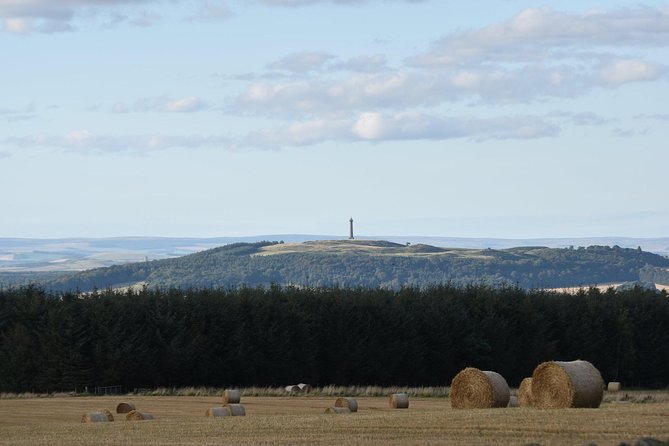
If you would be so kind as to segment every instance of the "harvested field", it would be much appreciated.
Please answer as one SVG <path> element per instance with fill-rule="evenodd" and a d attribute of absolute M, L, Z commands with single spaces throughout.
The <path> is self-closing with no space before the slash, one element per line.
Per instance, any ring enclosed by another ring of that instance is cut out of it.
<path fill-rule="evenodd" d="M 593 441 L 599 445 L 616 445 L 623 440 L 631 443 L 644 435 L 669 440 L 669 395 L 665 392 L 620 392 L 614 397 L 607 395 L 600 409 L 555 409 L 541 410 L 526 408 L 452 410 L 449 398 L 411 398 L 411 410 L 400 411 L 389 408 L 387 397 L 356 398 L 360 409 L 355 416 L 333 416 L 324 413 L 325 409 L 332 406 L 332 397 L 244 397 L 247 417 L 203 418 L 207 409 L 220 404 L 220 395 L 209 397 L 150 397 L 132 396 L 133 403 L 156 416 L 153 421 L 144 423 L 125 422 L 81 424 L 81 415 L 94 407 L 115 407 L 119 397 L 65 397 L 21 399 L 0 399 L 0 444 L 42 445 L 135 444 L 157 445 L 168 444 L 191 445 L 238 444 L 369 444 L 373 445 L 404 444 L 520 445 L 535 442 L 545 445 L 582 445 Z"/>

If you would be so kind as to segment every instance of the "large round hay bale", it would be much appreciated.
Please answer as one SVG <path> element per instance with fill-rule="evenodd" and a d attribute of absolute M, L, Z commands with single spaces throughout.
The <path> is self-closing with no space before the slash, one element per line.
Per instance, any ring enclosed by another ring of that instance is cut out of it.
<path fill-rule="evenodd" d="M 609 382 L 607 387 L 607 391 L 613 393 L 619 392 L 622 390 L 621 383 L 619 382 Z"/>
<path fill-rule="evenodd" d="M 347 407 L 327 407 L 324 413 L 329 414 L 350 414 L 352 411 Z"/>
<path fill-rule="evenodd" d="M 130 421 L 153 420 L 153 415 L 149 413 L 145 412 L 141 412 L 136 410 L 132 410 L 126 414 L 126 421 Z"/>
<path fill-rule="evenodd" d="M 97 412 L 92 412 L 83 414 L 81 421 L 83 423 L 105 422 L 114 421 L 110 420 L 107 414 L 103 412 L 95 411 Z"/>
<path fill-rule="evenodd" d="M 236 389 L 227 389 L 226 391 L 225 389 L 223 396 L 223 400 L 224 404 L 236 404 L 240 403 L 241 395 L 241 394 L 240 390 Z"/>
<path fill-rule="evenodd" d="M 358 408 L 358 404 L 356 400 L 352 398 L 344 397 L 342 398 L 338 398 L 335 402 L 335 407 L 344 407 L 348 408 L 351 412 L 357 412 Z"/>
<path fill-rule="evenodd" d="M 246 415 L 245 411 L 245 407 L 241 404 L 230 404 L 224 407 L 230 408 L 229 409 L 232 416 L 244 416 Z"/>
<path fill-rule="evenodd" d="M 532 398 L 532 378 L 527 377 L 523 379 L 518 389 L 518 402 L 521 407 L 530 407 L 533 405 Z"/>
<path fill-rule="evenodd" d="M 215 407 L 207 409 L 206 414 L 205 412 L 206 417 L 221 417 L 232 416 L 232 414 L 230 408 L 226 406 L 227 407 Z"/>
<path fill-rule="evenodd" d="M 405 393 L 394 393 L 396 394 L 391 394 L 389 399 L 390 407 L 396 409 L 405 409 L 409 407 L 409 396 Z"/>
<path fill-rule="evenodd" d="M 297 385 L 300 390 L 301 393 L 308 393 L 312 391 L 312 389 L 313 389 L 311 385 L 304 383 L 300 383 Z"/>
<path fill-rule="evenodd" d="M 136 409 L 135 405 L 133 403 L 123 402 L 118 404 L 116 408 L 116 412 L 117 414 L 128 413 Z"/>
<path fill-rule="evenodd" d="M 296 394 L 300 393 L 300 389 L 299 386 L 295 385 L 288 385 L 290 386 L 285 386 L 285 391 L 290 394 Z"/>
<path fill-rule="evenodd" d="M 509 387 L 505 379 L 498 373 L 491 371 L 482 371 L 476 368 L 468 367 L 457 374 L 452 380 L 450 394 L 452 408 L 461 409 L 486 408 L 507 407 L 510 397 L 510 392 Z"/>
<path fill-rule="evenodd" d="M 603 389 L 604 383 L 600 371 L 587 361 L 577 360 L 569 362 L 554 361 L 544 362 L 535 368 L 532 378 L 532 397 L 534 406 L 541 408 L 597 408 L 601 403 L 603 396 Z"/>

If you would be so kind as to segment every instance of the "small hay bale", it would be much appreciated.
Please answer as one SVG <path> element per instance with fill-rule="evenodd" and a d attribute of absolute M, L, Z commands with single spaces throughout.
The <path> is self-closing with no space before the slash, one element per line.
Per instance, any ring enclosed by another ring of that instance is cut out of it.
<path fill-rule="evenodd" d="M 221 417 L 232 416 L 232 414 L 230 408 L 226 406 L 227 407 L 215 407 L 207 409 L 206 413 L 205 414 L 206 417 Z"/>
<path fill-rule="evenodd" d="M 296 394 L 300 393 L 300 389 L 298 385 L 290 385 L 285 387 L 285 391 L 290 394 Z"/>
<path fill-rule="evenodd" d="M 81 419 L 82 424 L 83 423 L 105 422 L 114 421 L 110 420 L 107 414 L 103 412 L 96 411 L 96 412 L 85 413 Z"/>
<path fill-rule="evenodd" d="M 511 395 L 509 399 L 509 402 L 507 407 L 519 407 L 519 404 L 518 397 L 514 395 Z"/>
<path fill-rule="evenodd" d="M 389 399 L 390 407 L 396 409 L 405 409 L 409 407 L 409 396 L 405 393 L 397 393 L 395 394 L 391 394 Z"/>
<path fill-rule="evenodd" d="M 604 383 L 600 371 L 587 361 L 577 360 L 568 362 L 553 361 L 544 362 L 535 368 L 532 378 L 532 390 L 533 406 L 540 408 L 598 408 L 603 398 L 603 391 Z"/>
<path fill-rule="evenodd" d="M 607 387 L 607 391 L 613 393 L 620 392 L 622 389 L 621 383 L 619 382 L 609 382 Z"/>
<path fill-rule="evenodd" d="M 123 402 L 117 405 L 116 409 L 116 413 L 119 414 L 128 413 L 136 409 L 135 405 L 133 403 Z"/>
<path fill-rule="evenodd" d="M 350 414 L 352 411 L 347 407 L 328 407 L 325 411 L 324 413 L 329 414 Z"/>
<path fill-rule="evenodd" d="M 460 409 L 490 408 L 503 407 L 507 407 L 510 399 L 510 392 L 509 387 L 505 379 L 498 373 L 491 371 L 482 371 L 476 368 L 468 367 L 457 374 L 452 380 L 450 394 L 452 408 Z"/>
<path fill-rule="evenodd" d="M 223 400 L 224 404 L 236 404 L 240 403 L 241 395 L 241 394 L 240 390 L 236 389 L 227 389 L 226 391 L 225 389 L 223 396 Z"/>
<path fill-rule="evenodd" d="M 104 413 L 107 417 L 109 422 L 113 422 L 114 421 L 114 417 L 111 411 L 110 411 L 106 409 L 99 409 L 98 412 Z"/>
<path fill-rule="evenodd" d="M 232 416 L 244 416 L 246 415 L 245 408 L 242 404 L 230 404 L 226 406 L 229 409 Z"/>
<path fill-rule="evenodd" d="M 126 421 L 134 421 L 149 420 L 153 420 L 153 415 L 149 413 L 145 412 L 141 412 L 136 410 L 132 410 L 126 414 Z"/>
<path fill-rule="evenodd" d="M 358 408 L 358 404 L 356 400 L 352 398 L 344 397 L 342 398 L 338 398 L 335 402 L 335 407 L 343 407 L 347 408 L 352 412 L 357 412 Z"/>
<path fill-rule="evenodd" d="M 518 389 L 518 402 L 521 407 L 530 407 L 533 405 L 532 396 L 532 378 L 527 377 L 522 380 Z"/>
<path fill-rule="evenodd" d="M 301 393 L 307 393 L 311 392 L 313 388 L 312 387 L 311 385 L 303 383 L 299 383 L 297 386 L 299 387 Z"/>

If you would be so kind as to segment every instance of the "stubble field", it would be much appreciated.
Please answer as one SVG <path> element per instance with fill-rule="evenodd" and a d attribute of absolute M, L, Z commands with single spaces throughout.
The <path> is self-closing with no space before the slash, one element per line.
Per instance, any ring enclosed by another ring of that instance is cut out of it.
<path fill-rule="evenodd" d="M 639 437 L 650 436 L 669 441 L 669 399 L 664 392 L 644 403 L 620 402 L 608 397 L 599 409 L 575 409 L 543 410 L 523 408 L 452 410 L 449 398 L 412 398 L 408 410 L 391 410 L 386 397 L 358 397 L 359 413 L 338 415 L 324 414 L 325 409 L 334 405 L 335 398 L 306 396 L 296 397 L 243 397 L 242 402 L 246 409 L 247 417 L 204 418 L 207 408 L 223 405 L 220 397 L 148 396 L 16 398 L 0 400 L 0 445 L 116 445 L 121 444 L 174 445 L 345 444 L 386 445 L 392 444 L 415 445 L 445 444 L 452 445 L 521 445 L 532 443 L 547 445 L 583 445 L 594 442 L 599 445 L 616 445 L 622 441 L 633 444 Z M 122 401 L 131 401 L 140 410 L 154 414 L 155 420 L 134 422 L 125 421 L 123 415 L 115 415 L 115 406 Z M 109 423 L 80 424 L 82 414 L 98 409 L 113 411 L 117 421 Z"/>

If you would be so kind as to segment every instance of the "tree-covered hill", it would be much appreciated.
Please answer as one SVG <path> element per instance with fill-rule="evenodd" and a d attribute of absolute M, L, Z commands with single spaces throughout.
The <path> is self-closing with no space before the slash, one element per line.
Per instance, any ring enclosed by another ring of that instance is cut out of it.
<path fill-rule="evenodd" d="M 642 269 L 649 278 L 649 272 L 669 269 L 669 259 L 637 249 L 601 246 L 560 249 L 541 247 L 521 247 L 501 250 L 487 249 L 452 249 L 423 245 L 405 245 L 383 241 L 351 240 L 296 243 L 268 242 L 233 244 L 173 259 L 128 264 L 90 270 L 43 281 L 41 285 L 56 291 L 116 288 L 140 283 L 153 287 L 205 288 L 213 287 L 262 286 L 273 284 L 314 287 L 326 286 L 399 288 L 403 286 L 425 286 L 448 282 L 456 284 L 476 283 L 517 285 L 525 288 L 582 286 L 639 280 Z"/>

